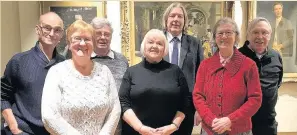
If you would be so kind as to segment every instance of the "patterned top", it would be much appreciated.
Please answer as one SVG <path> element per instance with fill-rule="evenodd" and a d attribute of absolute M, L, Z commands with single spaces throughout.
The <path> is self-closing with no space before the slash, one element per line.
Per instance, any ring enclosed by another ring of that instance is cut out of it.
<path fill-rule="evenodd" d="M 51 134 L 68 135 L 78 135 L 82 134 L 87 135 L 110 135 L 114 134 L 116 128 L 120 117 L 120 105 L 115 82 L 109 69 L 104 65 L 94 62 L 94 67 L 90 76 L 83 76 L 74 68 L 72 60 L 67 60 L 52 67 L 49 71 L 45 81 L 42 100 L 42 119 L 46 128 Z"/>

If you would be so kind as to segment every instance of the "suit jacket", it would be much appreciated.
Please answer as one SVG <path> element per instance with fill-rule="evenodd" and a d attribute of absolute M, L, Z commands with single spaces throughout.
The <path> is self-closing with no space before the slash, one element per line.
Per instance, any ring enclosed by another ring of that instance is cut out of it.
<path fill-rule="evenodd" d="M 192 92 L 194 88 L 195 80 L 197 71 L 201 61 L 203 60 L 203 51 L 202 46 L 199 39 L 196 38 L 192 36 L 186 34 L 182 34 L 181 43 L 180 57 L 178 65 L 182 70 L 185 76 L 189 87 L 189 91 Z M 170 62 L 169 59 L 169 55 L 168 55 L 164 57 L 164 60 Z M 165 34 L 166 36 L 166 31 Z"/>
<path fill-rule="evenodd" d="M 275 34 L 277 34 L 277 43 L 283 45 L 282 54 L 283 56 L 292 57 L 293 53 L 293 37 L 294 31 L 291 24 L 290 20 L 286 19 L 287 18 L 282 17 L 281 21 L 279 23 L 277 28 L 275 20 L 273 21 L 272 26 L 272 33 L 270 43 L 270 45 L 272 45 L 274 41 Z"/>

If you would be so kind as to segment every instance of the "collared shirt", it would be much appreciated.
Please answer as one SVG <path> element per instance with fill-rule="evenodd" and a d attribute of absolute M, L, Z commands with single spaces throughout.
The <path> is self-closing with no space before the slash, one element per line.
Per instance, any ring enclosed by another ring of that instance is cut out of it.
<path fill-rule="evenodd" d="M 174 38 L 172 34 L 168 32 L 167 33 L 167 40 L 169 44 L 169 60 L 171 63 L 171 59 L 174 45 L 173 37 Z M 176 37 L 179 39 L 178 48 L 178 62 L 180 60 L 180 56 L 181 44 L 182 33 L 181 33 Z"/>
<path fill-rule="evenodd" d="M 219 53 L 220 59 L 220 63 L 224 66 L 229 62 L 232 57 L 234 52 L 232 52 L 232 53 L 229 57 L 225 58 L 222 56 L 220 52 Z"/>
<path fill-rule="evenodd" d="M 100 56 L 99 56 L 94 52 L 92 52 L 91 57 L 94 58 L 96 57 L 101 58 L 108 58 L 115 59 L 114 52 L 110 50 L 106 56 L 108 57 Z"/>

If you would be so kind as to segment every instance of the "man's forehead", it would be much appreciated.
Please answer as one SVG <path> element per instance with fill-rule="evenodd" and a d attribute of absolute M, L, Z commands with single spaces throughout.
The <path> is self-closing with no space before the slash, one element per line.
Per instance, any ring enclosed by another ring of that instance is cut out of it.
<path fill-rule="evenodd" d="M 39 23 L 43 26 L 50 26 L 54 28 L 58 27 L 63 28 L 63 24 L 61 23 L 53 23 L 45 22 L 41 22 Z"/>
<path fill-rule="evenodd" d="M 96 28 L 95 31 L 96 32 L 109 32 L 110 33 L 111 32 L 111 28 L 108 26 L 104 26 L 100 28 Z"/>

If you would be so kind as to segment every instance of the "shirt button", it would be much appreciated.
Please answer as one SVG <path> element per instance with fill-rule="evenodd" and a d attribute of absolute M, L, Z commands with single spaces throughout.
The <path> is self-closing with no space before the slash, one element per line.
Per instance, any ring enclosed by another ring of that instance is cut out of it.
<path fill-rule="evenodd" d="M 218 115 L 221 117 L 224 115 L 221 113 Z"/>
<path fill-rule="evenodd" d="M 221 107 L 221 104 L 219 102 L 218 106 Z"/>
<path fill-rule="evenodd" d="M 222 87 L 222 85 L 223 84 L 219 83 L 219 87 Z"/>
<path fill-rule="evenodd" d="M 222 97 L 221 93 L 220 95 L 219 93 L 218 97 Z"/>

